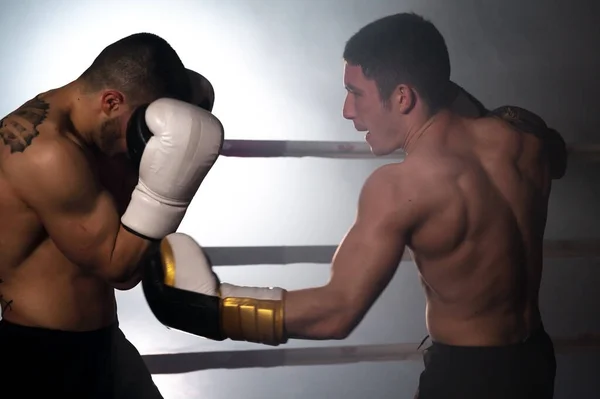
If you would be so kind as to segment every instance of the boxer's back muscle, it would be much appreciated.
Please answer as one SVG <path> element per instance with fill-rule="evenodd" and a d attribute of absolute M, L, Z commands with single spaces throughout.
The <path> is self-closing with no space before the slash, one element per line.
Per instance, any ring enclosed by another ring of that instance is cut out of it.
<path fill-rule="evenodd" d="M 539 288 L 542 261 L 541 257 L 550 180 L 540 141 L 532 136 L 514 132 L 502 123 L 492 119 L 482 119 L 477 121 L 468 121 L 451 127 L 443 143 L 428 161 L 430 179 L 423 180 L 430 198 L 430 215 L 414 234 L 411 243 L 422 277 L 428 300 L 427 321 L 432 336 L 438 340 L 456 344 L 472 345 L 501 344 L 521 339 L 538 323 L 537 295 Z"/>
<path fill-rule="evenodd" d="M 110 322 L 114 317 L 114 302 L 112 289 L 98 279 L 87 275 L 78 267 L 66 259 L 48 237 L 38 217 L 20 198 L 19 194 L 8 181 L 3 166 L 9 162 L 9 158 L 21 156 L 36 140 L 66 140 L 61 133 L 48 103 L 37 96 L 3 119 L 0 128 L 0 221 L 0 301 L 2 305 L 2 316 L 7 320 L 26 325 L 63 329 L 93 329 Z"/>

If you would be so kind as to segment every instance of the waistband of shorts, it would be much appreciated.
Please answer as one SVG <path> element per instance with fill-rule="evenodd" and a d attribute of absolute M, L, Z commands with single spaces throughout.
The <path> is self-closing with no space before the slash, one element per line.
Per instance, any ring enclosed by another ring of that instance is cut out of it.
<path fill-rule="evenodd" d="M 4 319 L 0 319 L 0 335 L 34 339 L 39 338 L 44 339 L 64 341 L 75 340 L 95 340 L 107 337 L 112 336 L 114 332 L 118 330 L 119 326 L 118 321 L 107 326 L 95 330 L 85 331 L 73 331 L 59 330 L 40 327 L 27 326 L 10 322 Z"/>
<path fill-rule="evenodd" d="M 505 345 L 479 346 L 460 346 L 447 344 L 431 340 L 431 344 L 430 349 L 434 349 L 437 351 L 442 351 L 481 352 L 508 351 L 515 350 L 519 350 L 525 347 L 541 343 L 545 343 L 551 340 L 542 323 L 537 328 L 532 331 L 526 338 L 521 341 L 514 343 Z"/>

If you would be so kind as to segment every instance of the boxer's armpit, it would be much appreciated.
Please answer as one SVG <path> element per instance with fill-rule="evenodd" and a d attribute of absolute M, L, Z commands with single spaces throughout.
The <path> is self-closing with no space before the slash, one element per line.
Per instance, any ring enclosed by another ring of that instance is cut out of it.
<path fill-rule="evenodd" d="M 110 282 L 122 282 L 131 276 L 150 243 L 127 232 L 121 226 L 120 219 L 113 197 L 100 185 L 92 171 L 86 158 L 79 148 L 68 140 L 63 141 L 40 139 L 19 157 L 10 158 L 4 165 L 4 171 L 11 184 L 24 201 L 37 213 L 49 236 L 60 251 L 72 262 Z"/>
<path fill-rule="evenodd" d="M 11 153 L 22 152 L 29 147 L 34 139 L 39 136 L 38 127 L 45 121 L 50 105 L 38 96 L 24 104 L 18 109 L 0 121 L 0 141 L 9 148 Z"/>

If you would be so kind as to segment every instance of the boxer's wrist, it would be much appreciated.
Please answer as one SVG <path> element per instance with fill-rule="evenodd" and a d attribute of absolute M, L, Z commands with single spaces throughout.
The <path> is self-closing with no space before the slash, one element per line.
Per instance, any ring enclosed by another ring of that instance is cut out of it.
<path fill-rule="evenodd" d="M 220 286 L 219 292 L 220 296 L 220 316 L 221 328 L 224 335 L 233 340 L 250 342 L 276 346 L 287 342 L 284 325 L 285 317 L 285 290 L 278 288 L 241 287 L 225 283 Z"/>

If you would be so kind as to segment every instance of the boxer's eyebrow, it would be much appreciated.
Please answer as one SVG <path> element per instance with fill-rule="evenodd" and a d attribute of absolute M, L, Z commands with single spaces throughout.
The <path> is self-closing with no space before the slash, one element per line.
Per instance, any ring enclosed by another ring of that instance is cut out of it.
<path fill-rule="evenodd" d="M 350 84 L 346 84 L 345 86 L 346 90 L 352 93 L 359 94 L 361 93 L 361 90 L 360 90 L 354 86 Z"/>

